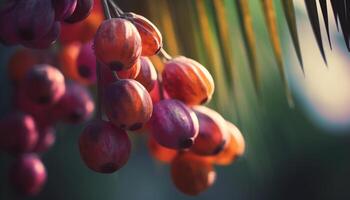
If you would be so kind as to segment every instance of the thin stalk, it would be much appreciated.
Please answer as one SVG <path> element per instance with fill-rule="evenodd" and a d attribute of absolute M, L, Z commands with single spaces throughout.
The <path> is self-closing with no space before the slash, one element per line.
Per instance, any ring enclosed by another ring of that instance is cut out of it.
<path fill-rule="evenodd" d="M 102 1 L 105 17 L 107 19 L 111 19 L 112 18 L 111 15 L 108 4 L 107 0 L 100 0 Z"/>
<path fill-rule="evenodd" d="M 163 49 L 165 48 L 161 48 L 159 52 L 158 53 L 161 57 L 167 61 L 171 60 L 173 58 Z"/>

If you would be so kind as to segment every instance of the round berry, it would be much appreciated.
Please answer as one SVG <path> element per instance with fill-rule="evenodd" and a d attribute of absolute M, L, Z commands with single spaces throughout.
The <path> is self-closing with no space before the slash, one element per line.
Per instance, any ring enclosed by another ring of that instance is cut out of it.
<path fill-rule="evenodd" d="M 166 90 L 170 97 L 180 100 L 188 105 L 197 105 L 206 103 L 210 100 L 213 94 L 214 90 L 214 82 L 212 77 L 208 71 L 199 63 L 191 59 L 181 56 L 166 62 L 162 75 L 165 90 Z"/>
<path fill-rule="evenodd" d="M 175 149 L 184 149 L 189 148 L 193 145 L 194 141 L 198 134 L 198 120 L 194 112 L 181 102 L 177 100 L 163 100 L 154 105 L 153 113 L 151 119 L 148 124 L 149 125 L 149 129 L 156 141 L 161 145 L 168 148 Z"/>
<path fill-rule="evenodd" d="M 94 2 L 93 0 L 77 0 L 77 3 L 73 13 L 67 18 L 66 17 L 64 21 L 68 23 L 75 23 L 83 20 L 89 16 L 92 10 Z"/>
<path fill-rule="evenodd" d="M 45 167 L 40 159 L 37 155 L 33 154 L 24 154 L 15 161 L 10 169 L 10 180 L 16 190 L 26 195 L 34 195 L 38 194 L 41 190 L 46 181 L 47 176 Z"/>
<path fill-rule="evenodd" d="M 48 48 L 55 43 L 59 35 L 60 31 L 61 25 L 59 22 L 55 22 L 52 26 L 48 33 L 42 37 L 39 38 L 31 41 L 23 41 L 22 43 L 25 47 L 37 49 L 46 49 Z"/>
<path fill-rule="evenodd" d="M 33 152 L 40 153 L 47 152 L 54 144 L 56 140 L 55 128 L 49 126 L 47 127 L 39 127 L 38 130 L 39 136 L 38 141 L 35 146 L 33 150 Z"/>
<path fill-rule="evenodd" d="M 106 20 L 102 23 L 96 33 L 94 43 L 96 57 L 101 61 L 108 66 L 114 71 L 126 70 L 132 67 L 137 61 L 140 57 L 142 48 L 141 38 L 137 30 L 133 24 L 129 21 L 125 19 L 117 18 Z"/>
<path fill-rule="evenodd" d="M 55 19 L 58 20 L 63 20 L 71 16 L 75 10 L 75 9 L 77 5 L 77 0 L 52 0 L 53 5 L 55 10 Z"/>
<path fill-rule="evenodd" d="M 88 43 L 81 45 L 77 60 L 76 66 L 78 74 L 83 81 L 87 84 L 94 84 L 96 81 L 96 58 L 94 52 L 92 48 L 93 42 L 88 42 Z"/>
<path fill-rule="evenodd" d="M 126 132 L 125 131 L 115 127 L 114 125 L 109 122 L 100 120 L 98 121 L 94 121 L 88 124 L 88 125 L 84 130 L 79 139 L 79 144 L 80 154 L 83 160 L 88 167 L 92 170 L 102 173 L 112 173 L 124 166 L 128 160 L 131 149 L 131 143 Z"/>
<path fill-rule="evenodd" d="M 149 58 L 145 57 L 141 57 L 141 69 L 139 74 L 138 75 L 135 80 L 136 80 L 142 84 L 149 92 L 153 89 L 157 81 L 157 73 L 154 66 Z"/>
<path fill-rule="evenodd" d="M 138 75 L 140 71 L 141 67 L 141 63 L 140 59 L 139 59 L 132 68 L 125 70 L 121 70 L 116 72 L 119 78 L 122 79 L 135 79 Z"/>
<path fill-rule="evenodd" d="M 134 130 L 140 129 L 150 118 L 152 114 L 153 105 L 151 98 L 145 88 L 141 84 L 134 80 L 130 79 L 123 79 L 109 85 L 104 91 L 103 105 L 107 116 L 112 123 L 116 126 L 123 129 Z"/>

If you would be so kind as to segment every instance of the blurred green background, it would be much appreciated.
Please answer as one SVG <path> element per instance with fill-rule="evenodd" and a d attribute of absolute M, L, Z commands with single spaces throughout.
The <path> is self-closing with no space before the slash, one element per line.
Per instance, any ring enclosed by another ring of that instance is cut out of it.
<path fill-rule="evenodd" d="M 284 88 L 275 60 L 266 26 L 260 0 L 249 0 L 256 41 L 257 59 L 261 74 L 261 95 L 256 95 L 250 72 L 234 0 L 221 0 L 225 13 L 215 7 L 216 0 L 148 0 L 144 1 L 132 0 L 119 0 L 119 5 L 124 10 L 143 14 L 151 19 L 160 29 L 164 35 L 165 48 L 173 55 L 184 55 L 198 60 L 206 66 L 213 75 L 216 83 L 215 97 L 209 105 L 219 111 L 224 117 L 233 122 L 240 128 L 246 140 L 247 147 L 245 155 L 232 165 L 227 167 L 217 167 L 217 180 L 213 187 L 197 197 L 188 197 L 177 191 L 170 179 L 169 166 L 158 163 L 149 156 L 144 136 L 133 135 L 133 146 L 131 158 L 125 167 L 111 175 L 101 175 L 87 169 L 80 158 L 78 150 L 77 141 L 83 126 L 57 126 L 57 143 L 51 150 L 42 156 L 48 172 L 48 181 L 42 192 L 37 197 L 27 198 L 16 195 L 7 182 L 7 172 L 12 157 L 0 152 L 0 200 L 32 199 L 53 200 L 73 199 L 94 200 L 98 199 L 135 200 L 143 199 L 160 200 L 178 200 L 193 199 L 210 200 L 214 199 L 227 200 L 317 199 L 350 199 L 350 156 L 350 140 L 347 127 L 350 123 L 348 95 L 336 95 L 348 93 L 350 74 L 346 68 L 349 62 L 344 45 L 341 41 L 341 36 L 332 25 L 334 49 L 330 51 L 328 45 L 326 48 L 329 61 L 327 69 L 320 56 L 301 0 L 296 1 L 296 12 L 301 45 L 305 68 L 305 77 L 297 61 L 279 0 L 275 5 L 285 67 L 295 102 L 295 109 L 290 108 L 285 97 Z M 13 49 L 0 45 L 0 100 L 0 116 L 4 115 L 11 110 L 11 86 L 6 74 L 7 60 Z M 223 18 L 227 26 L 227 37 L 222 37 L 219 24 Z M 336 69 L 344 69 L 342 80 L 335 74 Z M 343 102 L 336 113 L 333 106 L 339 101 Z M 321 101 L 329 97 L 330 101 Z"/>

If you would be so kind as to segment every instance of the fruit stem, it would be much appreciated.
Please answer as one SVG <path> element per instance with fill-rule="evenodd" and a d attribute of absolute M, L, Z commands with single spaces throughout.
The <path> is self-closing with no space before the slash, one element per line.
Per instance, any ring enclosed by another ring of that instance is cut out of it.
<path fill-rule="evenodd" d="M 96 61 L 96 67 L 97 83 L 97 106 L 96 104 L 97 109 L 96 114 L 96 118 L 102 120 L 102 105 L 101 98 L 103 94 L 102 93 L 103 90 L 101 80 L 102 82 L 101 71 L 101 65 L 99 61 L 97 59 Z"/>
<path fill-rule="evenodd" d="M 165 51 L 164 47 L 163 49 L 162 47 L 158 53 L 161 57 L 167 61 L 171 60 L 173 58 Z"/>
<path fill-rule="evenodd" d="M 111 19 L 112 18 L 111 15 L 107 1 L 108 0 L 101 0 L 103 5 L 105 17 L 107 19 Z"/>
<path fill-rule="evenodd" d="M 112 0 L 108 0 L 113 9 L 118 13 L 118 17 L 122 16 L 124 13 L 116 3 Z"/>
<path fill-rule="evenodd" d="M 111 17 L 120 18 L 122 14 L 118 11 L 115 4 L 112 0 L 108 0 L 108 2 L 110 10 L 111 11 L 113 16 Z"/>

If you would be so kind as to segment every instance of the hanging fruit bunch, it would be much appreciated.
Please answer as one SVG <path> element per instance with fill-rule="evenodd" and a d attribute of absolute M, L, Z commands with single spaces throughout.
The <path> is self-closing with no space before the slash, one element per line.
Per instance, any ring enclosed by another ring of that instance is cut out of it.
<path fill-rule="evenodd" d="M 0 16 L 9 16 L 14 20 L 18 9 L 48 9 L 44 12 L 55 13 L 51 23 L 55 23 L 60 27 L 59 21 L 64 21 L 59 41 L 61 45 L 54 53 L 54 59 L 45 59 L 45 64 L 39 62 L 38 53 L 27 49 L 17 52 L 13 57 L 21 57 L 10 62 L 10 75 L 15 82 L 16 96 L 16 107 L 22 112 L 15 112 L 1 122 L 2 130 L 7 130 L 0 135 L 8 140 L 0 145 L 10 150 L 15 155 L 19 155 L 11 176 L 15 186 L 28 194 L 38 193 L 46 178 L 45 168 L 36 154 L 23 154 L 29 152 L 38 152 L 33 149 L 49 149 L 43 147 L 52 141 L 52 124 L 59 120 L 71 123 L 79 123 L 90 118 L 94 105 L 85 86 L 97 85 L 96 115 L 94 119 L 88 123 L 78 139 L 81 158 L 89 169 L 102 173 L 113 173 L 125 165 L 128 161 L 131 150 L 131 143 L 128 135 L 135 131 L 147 132 L 150 152 L 156 159 L 171 165 L 171 177 L 176 187 L 182 192 L 189 195 L 196 195 L 205 190 L 214 183 L 216 176 L 214 165 L 228 165 L 244 153 L 245 143 L 242 135 L 235 125 L 225 120 L 220 114 L 204 105 L 211 100 L 214 90 L 214 81 L 207 69 L 195 60 L 182 56 L 172 57 L 163 49 L 161 33 L 155 25 L 143 16 L 132 13 L 125 13 L 111 0 L 96 1 L 93 9 L 93 0 L 20 0 L 7 2 L 0 12 Z M 59 30 L 53 37 L 52 30 L 43 30 L 40 23 L 33 19 L 26 19 L 22 28 L 21 20 L 17 20 L 18 25 L 0 19 L 0 25 L 10 28 L 0 31 L 0 39 L 5 44 L 20 44 L 33 48 L 43 48 L 49 46 L 58 38 Z M 164 61 L 162 68 L 156 68 L 148 57 L 159 55 Z M 52 67 L 47 60 L 51 61 L 60 68 Z M 36 12 L 31 17 L 37 17 L 44 13 Z M 9 136 L 9 130 L 16 133 Z M 64 78 L 72 80 L 65 83 Z M 39 163 L 41 167 L 33 167 Z"/>

